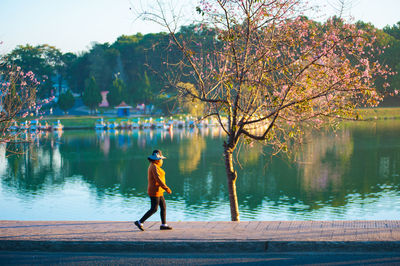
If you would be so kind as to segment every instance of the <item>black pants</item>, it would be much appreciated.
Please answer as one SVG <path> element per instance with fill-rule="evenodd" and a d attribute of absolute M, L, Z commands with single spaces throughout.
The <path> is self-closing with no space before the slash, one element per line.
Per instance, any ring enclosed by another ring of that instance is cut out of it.
<path fill-rule="evenodd" d="M 160 213 L 162 224 L 166 224 L 166 204 L 165 200 L 163 196 L 159 197 L 150 197 L 151 201 L 151 206 L 150 210 L 146 212 L 142 218 L 140 219 L 140 223 L 142 223 L 144 222 L 151 216 L 155 213 L 157 212 L 158 206 L 160 206 Z"/>

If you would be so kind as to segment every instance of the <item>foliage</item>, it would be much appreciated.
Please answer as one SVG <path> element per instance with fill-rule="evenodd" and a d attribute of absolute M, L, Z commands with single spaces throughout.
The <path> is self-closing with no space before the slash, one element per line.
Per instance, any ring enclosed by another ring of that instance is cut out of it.
<path fill-rule="evenodd" d="M 107 100 L 111 106 L 115 106 L 120 104 L 122 101 L 126 101 L 127 96 L 126 93 L 126 86 L 124 82 L 120 78 L 116 77 L 112 84 L 112 85 L 108 94 L 107 95 Z"/>
<path fill-rule="evenodd" d="M 28 114 L 37 113 L 41 107 L 42 102 L 36 102 L 36 89 L 39 83 L 36 79 L 34 74 L 30 71 L 26 73 L 22 71 L 21 67 L 19 67 L 6 63 L 7 60 L 1 59 L 0 64 L 0 143 L 16 143 L 21 141 L 20 132 L 13 132 L 9 131 L 9 127 L 13 125 L 17 120 L 17 118 L 25 118 Z"/>
<path fill-rule="evenodd" d="M 394 76 L 389 77 L 388 82 L 391 86 L 393 94 L 397 94 L 400 89 L 400 59 L 399 61 L 400 55 L 400 21 L 398 23 L 392 26 L 386 26 L 383 30 L 382 36 L 389 35 L 384 39 L 388 39 L 386 46 L 388 46 L 383 56 L 386 63 L 396 72 Z"/>
<path fill-rule="evenodd" d="M 58 102 L 57 102 L 60 109 L 64 111 L 64 113 L 68 113 L 66 112 L 73 107 L 75 103 L 75 99 L 70 90 L 66 91 L 68 92 L 62 93 L 59 97 Z"/>
<path fill-rule="evenodd" d="M 50 79 L 52 76 L 57 74 L 62 64 L 61 58 L 62 54 L 59 50 L 52 46 L 44 44 L 36 46 L 26 45 L 24 46 L 20 45 L 15 48 L 11 53 L 7 55 L 6 59 L 7 63 L 19 66 L 21 70 L 25 72 L 32 71 L 40 82 L 38 89 L 38 96 L 42 99 L 47 98 L 53 95 L 52 91 L 53 85 L 53 81 Z"/>
<path fill-rule="evenodd" d="M 384 32 L 392 36 L 398 40 L 400 40 L 400 21 L 398 22 L 392 26 L 385 26 L 383 29 Z"/>
<path fill-rule="evenodd" d="M 157 109 L 161 110 L 162 113 L 166 115 L 168 115 L 172 114 L 175 109 L 176 100 L 175 97 L 171 97 L 171 96 L 165 93 L 162 93 L 156 96 L 153 101 L 156 108 Z"/>
<path fill-rule="evenodd" d="M 299 0 L 219 1 L 201 1 L 202 5 L 198 9 L 204 20 L 203 24 L 194 30 L 200 35 L 207 29 L 212 28 L 216 35 L 211 44 L 206 48 L 193 49 L 197 44 L 197 40 L 191 36 L 180 36 L 171 25 L 176 25 L 177 21 L 170 21 L 166 11 L 160 3 L 159 10 L 145 13 L 146 18 L 162 25 L 169 31 L 172 47 L 181 52 L 179 62 L 174 58 L 166 63 L 170 68 L 170 86 L 177 88 L 182 96 L 189 100 L 195 99 L 206 104 L 203 117 L 214 116 L 227 135 L 224 145 L 225 162 L 231 206 L 231 220 L 240 220 L 236 192 L 237 173 L 234 168 L 233 153 L 243 138 L 268 144 L 277 151 L 287 151 L 290 143 L 301 141 L 304 126 L 318 128 L 326 122 L 332 122 L 336 119 L 351 118 L 356 116 L 355 109 L 360 106 L 375 106 L 383 99 L 374 87 L 374 81 L 379 77 L 384 78 L 388 73 L 388 69 L 375 60 L 374 39 L 370 33 L 359 29 L 354 25 L 345 23 L 342 19 L 335 17 L 322 24 L 311 21 L 301 15 L 305 8 Z M 194 86 L 186 86 L 189 76 Z"/>
<path fill-rule="evenodd" d="M 376 39 L 371 47 L 367 47 L 363 50 L 366 52 L 369 51 L 373 53 L 373 57 L 378 59 L 379 64 L 384 65 L 395 71 L 400 65 L 398 58 L 400 58 L 400 40 L 391 35 L 386 33 L 382 30 L 376 29 L 370 24 L 362 22 L 357 22 L 356 24 L 357 28 L 364 31 L 368 33 L 370 39 L 375 38 Z M 399 79 L 400 75 L 398 72 L 393 72 L 383 78 L 379 78 L 375 81 L 375 85 L 378 91 L 382 92 L 387 91 L 392 97 L 400 87 Z M 389 91 L 385 87 L 385 83 L 390 84 Z"/>
<path fill-rule="evenodd" d="M 112 86 L 113 78 L 116 73 L 117 59 L 119 55 L 118 50 L 111 48 L 107 42 L 103 44 L 95 44 L 90 51 L 88 56 L 89 66 L 89 75 L 94 77 L 99 87 L 100 91 L 104 91 L 108 90 Z"/>
<path fill-rule="evenodd" d="M 90 76 L 89 65 L 89 53 L 87 52 L 78 56 L 74 59 L 67 65 L 66 74 L 66 79 L 70 88 L 73 92 L 78 93 L 82 95 L 85 87 L 85 83 L 86 79 Z"/>
<path fill-rule="evenodd" d="M 58 75 L 57 81 L 58 91 L 61 91 L 62 87 L 63 81 L 66 81 L 69 85 L 70 83 L 69 89 L 73 90 L 73 86 L 70 84 L 73 84 L 70 73 L 71 69 L 71 65 L 73 65 L 77 59 L 77 55 L 69 52 L 68 53 L 62 54 L 61 58 L 62 64 L 59 65 L 57 69 Z"/>
<path fill-rule="evenodd" d="M 98 106 L 101 103 L 102 99 L 100 91 L 94 76 L 89 77 L 85 82 L 85 87 L 82 98 L 84 104 L 89 108 L 92 113 Z"/>
<path fill-rule="evenodd" d="M 151 104 L 155 98 L 154 93 L 152 90 L 152 88 L 149 77 L 148 76 L 147 71 L 145 71 L 143 76 L 138 83 L 138 87 L 133 95 L 134 99 L 139 102 L 141 102 L 147 104 Z"/>
<path fill-rule="evenodd" d="M 201 119 L 203 116 L 205 112 L 206 103 L 205 103 L 198 99 L 193 97 L 189 101 L 185 98 L 179 97 L 179 103 L 182 107 L 185 113 L 187 113 L 197 118 L 197 119 Z M 189 83 L 179 83 L 178 86 L 184 88 L 191 91 L 194 95 L 197 95 L 197 92 L 194 87 L 193 84 Z"/>
<path fill-rule="evenodd" d="M 87 51 L 78 54 L 68 53 L 63 54 L 53 46 L 46 45 L 30 46 L 32 45 L 19 46 L 7 56 L 8 61 L 21 66 L 24 72 L 32 70 L 41 83 L 38 89 L 38 95 L 41 99 L 58 93 L 61 89 L 63 82 L 67 82 L 69 89 L 82 95 L 85 87 L 85 82 L 90 76 L 94 76 L 101 90 L 110 90 L 116 74 L 124 82 L 125 86 L 126 102 L 132 105 L 139 103 L 154 104 L 160 94 L 173 95 L 174 87 L 164 85 L 168 83 L 174 83 L 174 78 L 167 69 L 169 65 L 177 65 L 185 73 L 189 73 L 190 65 L 182 64 L 178 47 L 172 44 L 167 33 L 148 34 L 144 35 L 140 34 L 132 35 L 122 35 L 113 43 L 96 43 Z M 397 71 L 396 75 L 389 75 L 387 80 L 377 78 L 374 82 L 380 93 L 387 90 L 384 86 L 385 81 L 391 85 L 389 92 L 393 94 L 395 90 L 400 88 L 399 60 L 400 55 L 399 24 L 388 26 L 381 30 L 375 29 L 373 25 L 357 21 L 356 28 L 368 33 L 369 37 L 375 36 L 376 40 L 372 43 L 373 47 L 365 47 L 365 52 L 375 50 L 373 56 L 377 58 L 379 63 Z M 192 40 L 185 45 L 190 53 L 207 55 L 224 43 L 215 39 L 222 37 L 213 24 L 202 23 L 183 26 L 176 33 L 176 37 L 181 40 Z M 179 104 L 178 98 L 170 97 L 170 105 L 175 110 L 185 108 Z M 193 84 L 197 81 L 193 75 L 181 76 L 180 81 Z M 321 31 L 325 30 L 324 24 L 309 22 L 312 27 Z M 206 16 L 206 11 L 199 7 L 198 11 Z M 385 53 L 377 52 L 385 46 Z"/>

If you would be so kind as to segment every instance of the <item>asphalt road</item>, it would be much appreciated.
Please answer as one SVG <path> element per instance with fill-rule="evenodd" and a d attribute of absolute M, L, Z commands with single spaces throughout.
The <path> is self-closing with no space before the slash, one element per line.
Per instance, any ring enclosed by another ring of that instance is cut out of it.
<path fill-rule="evenodd" d="M 250 265 L 400 265 L 400 252 L 396 253 L 347 253 L 339 252 L 323 253 L 319 252 L 311 253 L 240 253 L 230 254 L 224 253 L 220 254 L 216 253 L 184 253 L 180 254 L 160 253 L 82 253 L 75 252 L 73 253 L 55 252 L 12 252 L 0 251 L 0 265 L 193 265 L 241 265 L 245 264 Z"/>

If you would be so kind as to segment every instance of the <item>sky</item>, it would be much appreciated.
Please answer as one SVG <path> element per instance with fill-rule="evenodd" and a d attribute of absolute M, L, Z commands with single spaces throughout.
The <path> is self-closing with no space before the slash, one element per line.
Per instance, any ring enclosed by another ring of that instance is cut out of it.
<path fill-rule="evenodd" d="M 133 10 L 138 10 L 142 6 L 154 0 L 0 0 L 0 46 L 0 54 L 8 53 L 18 45 L 33 45 L 48 44 L 60 49 L 63 53 L 70 52 L 78 53 L 89 50 L 93 42 L 102 43 L 107 42 L 112 43 L 121 35 L 132 35 L 140 32 L 144 34 L 164 31 L 161 27 L 151 22 L 138 19 Z M 352 0 L 353 6 L 348 12 L 354 19 L 372 23 L 376 28 L 382 28 L 387 25 L 393 25 L 400 21 L 400 0 Z M 327 1 L 335 2 L 339 0 L 309 0 L 322 6 L 322 11 L 328 15 L 332 15 L 333 11 Z M 195 13 L 193 8 L 196 4 L 197 0 L 174 0 L 187 2 L 187 8 L 184 13 L 190 17 Z"/>

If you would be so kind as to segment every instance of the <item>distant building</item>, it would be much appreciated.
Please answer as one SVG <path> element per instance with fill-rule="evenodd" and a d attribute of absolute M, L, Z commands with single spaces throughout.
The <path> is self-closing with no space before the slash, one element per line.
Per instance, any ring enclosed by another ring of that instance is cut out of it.
<path fill-rule="evenodd" d="M 120 117 L 129 116 L 130 114 L 130 109 L 132 109 L 132 106 L 127 105 L 123 100 L 121 103 L 121 104 L 113 108 L 117 109 L 117 115 Z"/>

